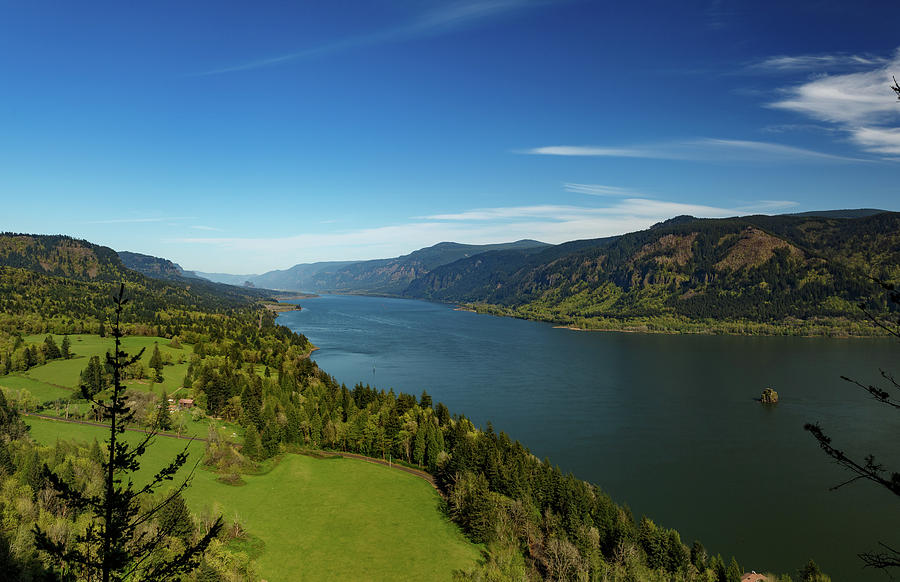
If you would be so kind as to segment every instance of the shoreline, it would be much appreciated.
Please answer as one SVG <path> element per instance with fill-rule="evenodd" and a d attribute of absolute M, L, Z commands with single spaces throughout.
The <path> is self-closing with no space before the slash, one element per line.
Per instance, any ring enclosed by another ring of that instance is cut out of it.
<path fill-rule="evenodd" d="M 529 317 L 525 314 L 497 312 L 488 305 L 483 308 L 470 305 L 459 305 L 454 310 L 472 312 L 500 317 L 507 317 L 550 324 L 555 328 L 581 332 L 609 332 L 677 335 L 721 335 L 751 337 L 794 337 L 848 339 L 884 338 L 888 334 L 880 332 L 879 328 L 866 321 L 866 328 L 852 327 L 852 321 L 845 321 L 838 325 L 829 322 L 799 320 L 780 324 L 746 321 L 724 320 L 707 322 L 703 321 L 685 321 L 669 320 L 642 322 L 631 322 L 606 318 L 595 327 L 562 322 L 541 318 Z M 860 321 L 857 326 L 864 323 Z"/>
<path fill-rule="evenodd" d="M 598 328 L 534 317 L 516 313 L 503 312 L 488 303 L 483 306 L 470 304 L 436 301 L 427 299 L 360 293 L 334 293 L 335 295 L 369 297 L 387 297 L 447 305 L 454 311 L 474 313 L 499 317 L 505 317 L 548 324 L 554 328 L 582 332 L 606 332 L 681 335 L 721 335 L 751 337 L 788 337 L 850 339 L 873 339 L 884 338 L 887 334 L 879 332 L 878 328 L 866 321 L 867 327 L 848 330 L 851 320 L 844 320 L 845 325 L 835 325 L 824 322 L 812 322 L 804 320 L 781 324 L 746 321 L 722 320 L 710 322 L 696 321 L 630 322 L 607 319 Z M 297 296 L 297 298 L 317 298 L 319 294 Z M 276 318 L 279 313 L 295 309 L 281 309 L 276 312 Z"/>
<path fill-rule="evenodd" d="M 804 334 L 787 332 L 789 333 L 746 333 L 710 330 L 704 331 L 676 330 L 662 330 L 615 328 L 610 327 L 602 328 L 587 328 L 570 325 L 559 324 L 553 325 L 553 329 L 561 329 L 578 332 L 635 333 L 669 335 L 685 335 L 712 336 L 723 335 L 735 337 L 788 337 L 811 338 L 848 339 L 884 339 L 888 334 L 871 334 L 867 335 L 843 333 L 810 333 Z M 519 318 L 528 321 L 542 321 L 526 318 Z"/>

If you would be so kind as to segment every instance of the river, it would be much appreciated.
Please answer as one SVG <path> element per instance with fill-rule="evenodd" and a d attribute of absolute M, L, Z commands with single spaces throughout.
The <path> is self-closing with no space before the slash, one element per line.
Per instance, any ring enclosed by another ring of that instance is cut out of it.
<path fill-rule="evenodd" d="M 877 541 L 900 544 L 900 500 L 880 487 L 862 482 L 828 491 L 851 476 L 830 462 L 803 428 L 804 422 L 820 422 L 837 446 L 860 457 L 871 451 L 890 467 L 900 468 L 900 416 L 839 377 L 844 374 L 868 383 L 877 381 L 880 369 L 899 371 L 900 344 L 888 340 L 670 335 L 572 331 L 541 323 L 471 313 L 428 302 L 371 297 L 326 295 L 297 301 L 304 310 L 281 314 L 278 322 L 306 335 L 320 348 L 313 356 L 323 369 L 351 388 L 357 381 L 418 395 L 423 391 L 482 426 L 487 421 L 567 471 L 599 485 L 618 502 L 629 505 L 637 519 L 645 513 L 659 525 L 679 529 L 685 542 L 700 539 L 710 552 L 736 556 L 745 570 L 795 573 L 812 556 L 835 581 L 881 579 L 885 576 L 862 568 L 856 553 L 877 549 Z M 781 403 L 765 407 L 755 400 L 766 386 L 779 391 Z"/>

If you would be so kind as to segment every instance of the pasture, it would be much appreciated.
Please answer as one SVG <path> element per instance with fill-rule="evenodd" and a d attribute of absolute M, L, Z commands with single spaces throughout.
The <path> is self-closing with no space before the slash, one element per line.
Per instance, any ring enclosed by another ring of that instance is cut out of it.
<path fill-rule="evenodd" d="M 192 509 L 198 513 L 207 506 L 220 511 L 229 519 L 237 517 L 249 533 L 261 541 L 264 549 L 256 562 L 259 575 L 270 582 L 284 582 L 296 580 L 449 580 L 454 569 L 471 568 L 480 553 L 440 511 L 438 494 L 426 481 L 398 470 L 353 459 L 336 458 L 324 459 L 288 454 L 265 474 L 244 476 L 245 486 L 230 486 L 217 482 L 214 474 L 198 468 L 185 497 Z M 106 436 L 103 428 L 30 418 L 26 419 L 36 440 L 50 445 L 57 439 L 101 440 Z M 186 441 L 160 437 L 147 452 L 139 478 L 147 478 L 152 470 L 159 468 L 185 446 Z M 191 466 L 202 453 L 203 442 L 190 444 Z"/>

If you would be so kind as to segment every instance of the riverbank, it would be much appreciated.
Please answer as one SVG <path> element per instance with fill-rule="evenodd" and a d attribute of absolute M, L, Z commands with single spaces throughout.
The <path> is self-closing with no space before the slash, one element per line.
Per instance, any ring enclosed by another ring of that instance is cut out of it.
<path fill-rule="evenodd" d="M 869 537 L 859 538 L 858 508 L 876 502 L 877 488 L 849 487 L 837 494 L 827 488 L 847 479 L 801 428 L 814 420 L 832 428 L 849 450 L 873 450 L 872 442 L 889 442 L 895 419 L 876 401 L 857 396 L 841 375 L 873 383 L 896 361 L 896 342 L 880 339 L 866 341 L 700 334 L 574 333 L 514 317 L 477 317 L 440 303 L 342 295 L 324 295 L 302 312 L 280 316 L 279 323 L 302 333 L 323 349 L 315 358 L 320 367 L 349 388 L 358 382 L 417 396 L 425 389 L 435 402 L 464 413 L 478 426 L 491 425 L 523 443 L 537 456 L 600 486 L 606 494 L 666 527 L 677 526 L 685 540 L 701 539 L 713 553 L 736 554 L 742 563 L 758 570 L 790 571 L 812 556 L 836 580 L 875 580 L 878 573 L 861 572 L 854 548 L 889 536 L 898 514 L 889 508 L 872 520 Z M 760 405 L 754 398 L 768 385 L 787 397 L 775 407 Z M 760 517 L 758 500 L 762 494 L 768 502 L 766 515 Z M 790 478 L 780 478 L 786 465 L 792 467 Z"/>
<path fill-rule="evenodd" d="M 272 303 L 264 302 L 263 305 L 265 308 L 277 314 L 288 311 L 300 311 L 303 309 L 300 305 L 288 303 Z"/>
<path fill-rule="evenodd" d="M 822 337 L 843 338 L 875 338 L 888 336 L 885 331 L 866 318 L 853 319 L 845 317 L 825 317 L 808 320 L 793 319 L 776 322 L 762 322 L 747 320 L 722 320 L 711 318 L 695 320 L 669 315 L 627 318 L 569 316 L 564 314 L 540 312 L 528 306 L 508 307 L 483 303 L 450 303 L 455 311 L 476 313 L 548 323 L 557 328 L 578 331 L 659 334 L 678 335 L 682 334 L 703 335 Z M 442 304 L 446 303 L 390 295 L 359 293 L 329 293 L 329 295 L 391 298 Z M 318 297 L 318 295 L 307 295 L 294 298 L 299 299 Z M 278 312 L 295 310 L 286 307 Z"/>
<path fill-rule="evenodd" d="M 534 312 L 526 306 L 510 308 L 489 304 L 461 304 L 455 310 L 550 323 L 557 328 L 575 331 L 586 331 L 661 334 L 677 335 L 682 334 L 711 335 L 762 336 L 826 337 L 839 338 L 869 338 L 886 337 L 886 332 L 867 319 L 833 318 L 819 318 L 811 320 L 794 319 L 777 322 L 761 322 L 745 320 L 724 320 L 712 319 L 694 320 L 672 316 L 628 318 L 592 317 L 570 317 Z"/>

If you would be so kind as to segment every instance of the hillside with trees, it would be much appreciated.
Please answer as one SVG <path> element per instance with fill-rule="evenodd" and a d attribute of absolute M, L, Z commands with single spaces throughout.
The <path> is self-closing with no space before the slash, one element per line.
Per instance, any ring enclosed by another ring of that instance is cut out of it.
<path fill-rule="evenodd" d="M 210 428 L 204 462 L 224 483 L 241 484 L 241 475 L 290 452 L 330 451 L 349 452 L 402 463 L 430 472 L 445 501 L 447 514 L 473 542 L 485 544 L 484 558 L 474 570 L 457 573 L 460 580 L 614 579 L 737 582 L 742 571 L 737 562 L 709 551 L 699 541 L 687 545 L 676 530 L 663 528 L 615 503 L 599 487 L 564 472 L 491 426 L 479 427 L 428 395 L 397 394 L 357 383 L 352 389 L 340 384 L 308 358 L 312 347 L 305 337 L 278 325 L 257 291 L 156 280 L 123 268 L 114 254 L 80 241 L 79 246 L 107 259 L 94 275 L 66 277 L 45 272 L 45 255 L 59 255 L 55 242 L 38 239 L 17 257 L 20 265 L 0 267 L 4 325 L 0 329 L 0 365 L 14 375 L 67 359 L 69 338 L 23 337 L 22 332 L 68 334 L 83 332 L 78 341 L 88 345 L 86 333 L 107 333 L 116 285 L 103 279 L 116 273 L 124 279 L 132 304 L 123 312 L 122 329 L 126 336 L 156 336 L 148 341 L 170 340 L 164 352 L 190 355 L 179 367 L 166 368 L 166 359 L 155 343 L 149 359 L 157 362 L 152 377 L 172 383 L 172 370 L 184 370 L 179 389 L 191 397 L 194 423 L 212 418 L 241 428 L 241 440 Z M 97 467 L 98 450 L 58 444 L 56 450 L 32 444 L 16 419 L 17 408 L 69 417 L 70 409 L 87 420 L 93 418 L 91 409 L 62 403 L 58 385 L 52 399 L 37 403 L 26 388 L 11 393 L 9 406 L 0 401 L 0 417 L 9 427 L 0 447 L 0 471 L 11 487 L 0 501 L 14 516 L 15 527 L 0 533 L 0 556 L 9 567 L 46 579 L 50 565 L 34 552 L 34 544 L 26 534 L 38 518 L 48 528 L 66 509 L 53 503 L 45 476 L 35 468 L 44 463 L 84 487 Z M 251 573 L 245 558 L 231 561 L 220 553 L 200 566 L 205 580 Z M 102 397 L 110 385 L 101 362 L 84 358 L 84 373 L 69 383 L 84 383 L 93 397 Z M 668 241 L 644 256 L 671 257 L 677 265 L 687 246 L 665 225 L 659 239 Z M 152 411 L 153 394 L 142 398 L 141 380 L 132 379 L 124 399 Z M 40 499 L 40 510 L 23 512 L 18 500 L 24 496 Z M 205 534 L 198 518 L 183 534 L 194 539 Z M 156 422 L 154 413 L 137 414 L 133 423 Z M 793 250 L 773 244 L 773 249 L 792 261 Z M 633 241 L 628 248 L 641 250 L 653 240 Z M 754 262 L 757 258 L 725 253 L 735 261 Z M 231 526 L 222 535 L 237 535 Z M 84 519 L 72 528 L 88 526 Z"/>
<path fill-rule="evenodd" d="M 444 265 L 409 284 L 404 296 L 467 304 L 478 310 L 586 328 L 691 331 L 716 330 L 742 333 L 829 333 L 830 329 L 846 333 L 864 333 L 871 328 L 858 325 L 862 316 L 857 304 L 864 300 L 871 311 L 882 312 L 889 308 L 885 302 L 869 298 L 880 296 L 875 279 L 895 281 L 900 277 L 900 213 L 881 213 L 855 218 L 807 216 L 755 216 L 726 219 L 698 219 L 681 216 L 646 230 L 612 238 L 566 243 L 532 254 L 505 252 L 486 253 Z"/>
<path fill-rule="evenodd" d="M 874 333 L 862 320 L 858 304 L 865 300 L 867 309 L 882 312 L 890 308 L 886 303 L 871 300 L 879 288 L 876 280 L 899 281 L 900 214 L 868 209 L 858 209 L 706 220 L 682 215 L 641 231 L 616 236 L 550 245 L 528 240 L 498 245 L 465 245 L 444 242 L 397 258 L 355 262 L 326 262 L 296 265 L 290 269 L 249 276 L 201 274 L 215 280 L 239 284 L 247 280 L 261 288 L 396 296 L 460 304 L 481 312 L 539 320 L 586 329 L 751 334 L 853 335 Z"/>
<path fill-rule="evenodd" d="M 180 265 L 169 260 L 144 254 L 125 251 L 118 251 L 117 253 L 123 265 L 127 268 L 141 273 L 149 277 L 170 280 L 174 280 L 181 281 L 187 279 L 198 279 L 197 275 L 191 271 L 185 271 Z"/>

